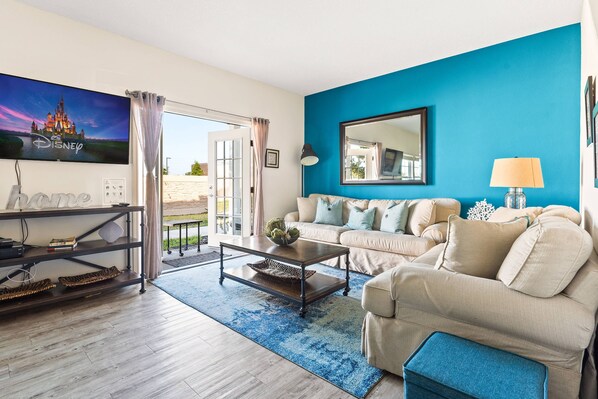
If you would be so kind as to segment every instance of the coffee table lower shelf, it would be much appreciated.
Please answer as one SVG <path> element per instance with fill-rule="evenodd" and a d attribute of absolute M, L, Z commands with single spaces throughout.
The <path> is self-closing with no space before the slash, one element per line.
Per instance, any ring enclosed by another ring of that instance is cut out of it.
<path fill-rule="evenodd" d="M 224 269 L 223 274 L 224 277 L 252 287 L 259 290 L 266 292 L 275 296 L 280 297 L 301 305 L 303 304 L 301 296 L 301 282 L 291 283 L 280 281 L 270 278 L 264 277 L 250 268 L 249 266 L 244 265 L 240 267 L 231 269 Z M 347 280 L 339 278 L 321 273 L 316 273 L 305 281 L 305 305 L 315 302 L 347 286 Z"/>

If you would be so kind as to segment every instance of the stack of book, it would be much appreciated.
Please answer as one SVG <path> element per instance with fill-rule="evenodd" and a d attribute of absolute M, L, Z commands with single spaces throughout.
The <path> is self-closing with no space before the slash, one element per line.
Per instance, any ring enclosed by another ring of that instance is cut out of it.
<path fill-rule="evenodd" d="M 77 242 L 76 237 L 72 237 L 64 238 L 57 239 L 53 238 L 48 245 L 48 251 L 50 252 L 66 250 L 73 250 L 77 246 Z"/>

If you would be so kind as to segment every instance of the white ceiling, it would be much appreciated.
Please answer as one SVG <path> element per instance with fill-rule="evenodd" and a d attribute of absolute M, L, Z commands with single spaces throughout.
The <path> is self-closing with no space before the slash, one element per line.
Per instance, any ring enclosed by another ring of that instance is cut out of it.
<path fill-rule="evenodd" d="M 531 34 L 579 22 L 582 0 L 290 0 L 51 0 L 18 0 L 24 3 L 98 27 L 222 69 L 300 94 L 306 95 L 425 63 Z"/>

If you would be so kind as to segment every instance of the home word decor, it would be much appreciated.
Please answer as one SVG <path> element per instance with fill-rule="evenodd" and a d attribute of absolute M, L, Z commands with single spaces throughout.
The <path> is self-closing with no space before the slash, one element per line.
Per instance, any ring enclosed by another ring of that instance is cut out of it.
<path fill-rule="evenodd" d="M 467 213 L 467 219 L 472 220 L 480 220 L 485 221 L 489 219 L 492 214 L 496 210 L 492 204 L 487 203 L 486 199 L 485 199 L 481 201 L 476 201 L 475 206 L 469 209 Z"/>
<path fill-rule="evenodd" d="M 28 195 L 21 192 L 21 185 L 13 185 L 9 195 L 6 207 L 6 210 L 15 209 L 17 201 L 19 202 L 19 209 L 32 209 L 55 208 L 65 208 L 84 207 L 90 205 L 91 199 L 91 195 L 87 193 L 82 193 L 77 196 L 77 195 L 70 193 L 56 193 L 48 195 L 40 192 L 36 193 L 29 199 Z"/>

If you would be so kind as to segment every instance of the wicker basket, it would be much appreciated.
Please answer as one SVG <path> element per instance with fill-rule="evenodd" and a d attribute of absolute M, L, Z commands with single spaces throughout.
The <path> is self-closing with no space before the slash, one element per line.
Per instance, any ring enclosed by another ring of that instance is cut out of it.
<path fill-rule="evenodd" d="M 9 288 L 0 290 L 0 301 L 14 299 L 23 297 L 31 295 L 51 289 L 56 287 L 56 285 L 52 283 L 50 279 L 45 279 L 40 281 L 26 284 L 13 288 Z"/>
<path fill-rule="evenodd" d="M 274 261 L 270 259 L 265 259 L 262 261 L 246 264 L 252 269 L 263 276 L 269 278 L 279 281 L 283 281 L 292 283 L 301 281 L 301 268 L 295 267 Z M 317 272 L 313 270 L 305 270 L 305 277 L 306 279 L 314 275 Z"/>
<path fill-rule="evenodd" d="M 120 275 L 121 271 L 117 267 L 113 266 L 113 267 L 96 272 L 88 273 L 80 275 L 75 276 L 63 277 L 59 277 L 59 282 L 63 285 L 67 287 L 74 287 L 91 284 L 103 281 L 114 278 Z"/>

